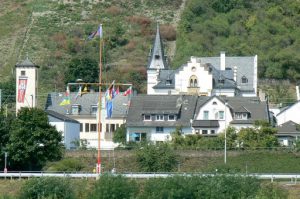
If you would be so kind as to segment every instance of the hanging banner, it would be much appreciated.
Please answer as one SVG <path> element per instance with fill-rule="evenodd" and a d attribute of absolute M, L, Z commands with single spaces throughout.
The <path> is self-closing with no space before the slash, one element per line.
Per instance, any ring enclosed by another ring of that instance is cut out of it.
<path fill-rule="evenodd" d="M 26 79 L 22 78 L 22 80 L 20 77 L 18 85 L 18 100 L 16 100 L 20 103 L 24 103 L 25 96 L 27 84 L 27 77 Z"/>

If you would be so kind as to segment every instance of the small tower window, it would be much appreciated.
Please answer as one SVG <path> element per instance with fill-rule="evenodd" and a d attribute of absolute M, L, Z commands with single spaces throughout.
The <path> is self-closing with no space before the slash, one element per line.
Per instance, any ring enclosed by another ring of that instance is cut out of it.
<path fill-rule="evenodd" d="M 248 80 L 244 75 L 241 79 L 242 83 L 248 83 Z"/>
<path fill-rule="evenodd" d="M 190 77 L 190 87 L 197 87 L 198 85 L 197 81 L 197 77 L 193 75 L 193 76 Z"/>
<path fill-rule="evenodd" d="M 155 55 L 155 59 L 159 59 L 161 57 L 159 55 Z"/>
<path fill-rule="evenodd" d="M 26 71 L 21 70 L 23 71 L 21 71 L 21 76 L 25 76 L 26 75 Z"/>

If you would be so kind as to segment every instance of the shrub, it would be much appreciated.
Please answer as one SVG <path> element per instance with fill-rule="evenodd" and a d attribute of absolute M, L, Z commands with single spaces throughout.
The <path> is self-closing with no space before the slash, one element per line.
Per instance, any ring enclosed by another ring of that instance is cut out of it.
<path fill-rule="evenodd" d="M 128 180 L 128 179 L 121 176 L 104 175 L 100 177 L 100 178 L 96 183 L 95 187 L 89 197 L 89 198 L 94 199 L 94 198 L 101 199 L 118 199 L 120 198 L 124 199 L 135 198 L 138 193 L 139 189 L 135 181 L 131 180 Z"/>
<path fill-rule="evenodd" d="M 287 198 L 287 191 L 282 188 L 281 189 L 277 183 L 263 183 L 262 182 L 261 187 L 256 198 L 259 199 L 282 199 Z"/>
<path fill-rule="evenodd" d="M 136 149 L 136 155 L 137 161 L 139 166 L 142 171 L 151 172 L 169 172 L 175 169 L 177 165 L 177 157 L 175 153 L 168 144 L 155 145 L 153 144 L 147 144 L 140 148 L 141 149 Z"/>
<path fill-rule="evenodd" d="M 84 167 L 84 163 L 80 160 L 72 158 L 66 158 L 68 159 L 64 159 L 58 162 L 52 163 L 47 170 L 48 171 L 57 171 L 64 172 L 77 171 L 81 171 Z"/>
<path fill-rule="evenodd" d="M 169 25 L 162 25 L 160 29 L 160 30 L 162 37 L 168 41 L 172 41 L 176 40 L 176 31 L 173 26 Z"/>
<path fill-rule="evenodd" d="M 33 199 L 42 198 L 54 198 L 67 199 L 71 199 L 75 198 L 75 195 L 70 183 L 70 180 L 65 178 L 47 177 L 44 177 L 40 178 L 34 178 L 30 179 L 21 187 L 21 191 L 19 197 L 21 199 L 25 199 L 29 198 Z"/>

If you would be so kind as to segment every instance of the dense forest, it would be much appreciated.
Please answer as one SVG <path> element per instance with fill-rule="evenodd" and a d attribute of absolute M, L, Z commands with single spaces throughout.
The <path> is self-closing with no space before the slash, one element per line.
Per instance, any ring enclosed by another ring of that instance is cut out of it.
<path fill-rule="evenodd" d="M 258 64 L 259 76 L 263 78 L 288 79 L 294 81 L 300 80 L 300 56 L 299 52 L 300 46 L 300 5 L 299 1 L 291 0 L 266 0 L 262 1 L 258 0 L 249 1 L 239 0 L 190 0 L 187 5 L 181 18 L 177 36 L 177 50 L 173 66 L 177 66 L 185 62 L 190 55 L 199 56 L 218 56 L 220 51 L 226 51 L 227 55 L 236 56 L 258 55 Z"/>

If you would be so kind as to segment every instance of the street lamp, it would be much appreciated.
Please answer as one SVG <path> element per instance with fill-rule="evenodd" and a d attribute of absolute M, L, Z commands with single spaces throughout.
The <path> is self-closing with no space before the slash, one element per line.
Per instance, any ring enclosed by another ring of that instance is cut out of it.
<path fill-rule="evenodd" d="M 6 152 L 4 154 L 5 156 L 5 160 L 4 173 L 7 173 L 7 159 L 8 153 Z"/>
<path fill-rule="evenodd" d="M 225 103 L 225 109 L 224 113 L 225 121 L 225 134 L 224 149 L 224 164 L 228 163 L 227 162 L 227 136 L 226 133 L 227 135 L 226 121 L 227 123 L 226 118 L 226 111 L 228 103 L 226 101 Z"/>

